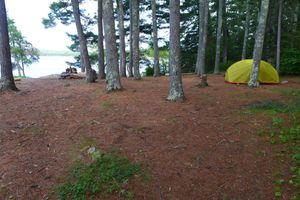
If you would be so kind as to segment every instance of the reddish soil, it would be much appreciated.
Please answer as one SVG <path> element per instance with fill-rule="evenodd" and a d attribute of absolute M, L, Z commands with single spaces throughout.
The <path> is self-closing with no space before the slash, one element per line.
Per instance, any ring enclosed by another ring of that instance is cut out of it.
<path fill-rule="evenodd" d="M 288 172 L 288 158 L 286 163 L 281 163 L 273 156 L 279 147 L 270 144 L 266 137 L 258 136 L 257 129 L 271 122 L 267 116 L 264 120 L 239 113 L 247 105 L 261 100 L 272 99 L 289 99 L 273 88 L 300 88 L 299 78 L 289 79 L 289 83 L 284 85 L 266 86 L 250 90 L 246 86 L 225 84 L 223 76 L 210 76 L 208 79 L 210 86 L 206 88 L 196 88 L 197 80 L 196 76 L 183 76 L 185 94 L 188 100 L 179 104 L 165 101 L 168 91 L 168 77 L 146 78 L 141 81 L 122 79 L 124 91 L 107 94 L 105 90 L 105 82 L 101 81 L 95 84 L 85 84 L 83 80 L 27 79 L 17 83 L 20 92 L 1 94 L 0 102 L 0 199 L 19 199 L 23 200 L 58 199 L 51 191 L 65 178 L 72 162 L 82 156 L 82 149 L 90 145 L 107 152 L 114 150 L 126 154 L 130 160 L 141 164 L 149 175 L 149 180 L 131 182 L 129 186 L 135 195 L 134 199 L 207 200 L 237 199 L 242 200 L 265 200 L 274 199 L 274 173 L 282 170 Z M 288 199 L 288 194 L 284 194 L 282 199 Z"/>

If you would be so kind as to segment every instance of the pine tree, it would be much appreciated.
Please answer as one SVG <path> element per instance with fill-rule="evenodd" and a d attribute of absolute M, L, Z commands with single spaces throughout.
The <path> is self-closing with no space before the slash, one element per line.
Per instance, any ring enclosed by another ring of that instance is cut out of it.
<path fill-rule="evenodd" d="M 216 45 L 216 49 L 215 64 L 214 73 L 217 74 L 220 72 L 220 62 L 221 44 L 221 40 L 223 17 L 223 6 L 224 0 L 219 0 L 218 11 L 218 21 L 217 32 Z"/>
<path fill-rule="evenodd" d="M 117 48 L 116 41 L 115 25 L 114 18 L 113 1 L 111 0 L 103 0 L 103 17 L 105 38 L 106 54 L 106 60 L 107 64 L 106 69 L 107 69 L 106 82 L 107 83 L 106 90 L 110 92 L 110 91 L 119 90 L 122 88 L 121 85 L 119 73 L 118 60 Z"/>
<path fill-rule="evenodd" d="M 92 83 L 96 81 L 95 76 L 92 70 L 89 58 L 86 39 L 84 35 L 83 28 L 81 23 L 80 14 L 79 4 L 78 0 L 71 0 L 73 11 L 77 32 L 79 38 L 80 46 L 80 52 L 82 55 L 83 62 L 86 70 L 86 79 L 87 83 Z"/>
<path fill-rule="evenodd" d="M 120 45 L 119 49 L 120 53 L 120 76 L 125 77 L 126 77 L 126 54 L 125 47 L 126 49 L 125 41 L 125 37 L 124 20 L 124 7 L 123 0 L 118 0 L 118 5 L 119 25 L 119 35 Z"/>
<path fill-rule="evenodd" d="M 13 75 L 12 70 L 11 54 L 10 49 L 9 41 L 8 26 L 8 22 L 7 18 L 5 2 L 4 0 L 0 0 L 0 63 L 1 71 L 0 88 L 0 92 L 2 92 L 8 90 L 12 90 L 16 91 L 18 90 L 15 84 Z"/>
<path fill-rule="evenodd" d="M 134 72 L 134 79 L 136 80 L 140 80 L 141 78 L 139 66 L 140 57 L 139 42 L 140 27 L 139 24 L 139 0 L 131 0 L 130 2 L 132 7 L 132 11 L 131 15 L 132 21 L 131 19 L 132 27 L 132 49 L 132 64 Z"/>
<path fill-rule="evenodd" d="M 266 26 L 267 19 L 269 7 L 269 0 L 262 0 L 261 5 L 260 13 L 259 18 L 259 23 L 256 31 L 255 44 L 253 54 L 253 64 L 251 73 L 250 78 L 250 82 L 249 80 L 248 85 L 251 89 L 252 88 L 259 86 L 258 79 L 259 72 L 260 68 L 260 64 L 262 56 L 263 47 L 264 43 L 264 38 Z"/>
<path fill-rule="evenodd" d="M 181 101 L 185 99 L 183 89 L 181 72 L 180 53 L 180 1 L 176 0 L 170 0 L 170 49 L 169 66 L 170 78 L 169 95 L 166 100 L 175 101 Z"/>
<path fill-rule="evenodd" d="M 104 39 L 103 32 L 103 19 L 102 14 L 103 16 L 102 0 L 98 0 L 98 35 L 98 67 L 99 79 L 105 79 L 105 73 L 104 56 L 104 50 L 103 43 Z"/>
<path fill-rule="evenodd" d="M 158 33 L 156 11 L 156 0 L 151 0 L 152 18 L 152 25 L 153 39 L 154 57 L 154 77 L 160 76 L 160 72 L 159 57 L 158 39 Z"/>

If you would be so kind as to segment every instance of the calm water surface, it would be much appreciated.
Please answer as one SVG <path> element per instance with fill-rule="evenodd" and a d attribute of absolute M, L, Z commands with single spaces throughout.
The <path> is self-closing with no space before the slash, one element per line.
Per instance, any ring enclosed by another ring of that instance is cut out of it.
<path fill-rule="evenodd" d="M 65 71 L 66 68 L 69 67 L 66 63 L 66 61 L 73 62 L 75 61 L 73 57 L 71 56 L 41 56 L 39 62 L 33 64 L 27 67 L 25 67 L 25 75 L 31 78 L 37 78 L 53 74 L 59 74 L 64 71 Z M 17 70 L 13 70 L 15 71 L 13 72 L 15 76 L 18 76 L 18 74 Z"/>

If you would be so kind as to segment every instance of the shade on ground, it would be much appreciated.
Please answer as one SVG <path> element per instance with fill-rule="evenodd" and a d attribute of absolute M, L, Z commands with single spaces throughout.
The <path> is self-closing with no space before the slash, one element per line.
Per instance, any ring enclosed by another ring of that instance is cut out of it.
<path fill-rule="evenodd" d="M 227 71 L 226 70 L 225 80 L 230 83 L 239 83 L 243 84 L 244 83 L 248 83 L 250 79 L 250 77 L 253 61 L 252 59 L 246 59 L 248 60 L 243 60 L 235 63 L 229 67 Z M 278 84 L 279 82 L 279 76 L 277 72 L 274 67 L 270 64 L 264 61 L 261 61 L 260 65 L 260 69 L 258 78 L 258 82 L 266 84 Z"/>

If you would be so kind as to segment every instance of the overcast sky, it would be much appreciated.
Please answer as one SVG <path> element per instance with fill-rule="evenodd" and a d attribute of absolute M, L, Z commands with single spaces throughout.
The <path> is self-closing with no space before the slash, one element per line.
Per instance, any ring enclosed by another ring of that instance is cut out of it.
<path fill-rule="evenodd" d="M 6 0 L 6 5 L 8 16 L 16 22 L 17 27 L 27 39 L 30 42 L 38 49 L 51 50 L 67 50 L 67 46 L 70 42 L 69 38 L 66 36 L 65 32 L 69 32 L 76 33 L 75 24 L 67 26 L 63 26 L 58 23 L 58 27 L 48 29 L 44 29 L 42 22 L 42 18 L 45 18 L 49 12 L 49 5 L 55 0 Z"/>

